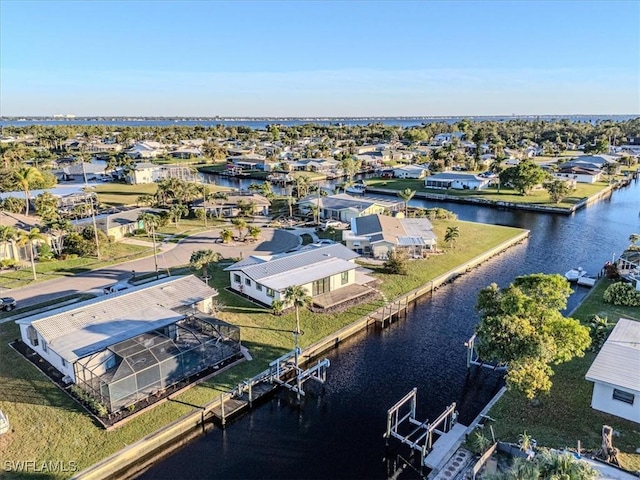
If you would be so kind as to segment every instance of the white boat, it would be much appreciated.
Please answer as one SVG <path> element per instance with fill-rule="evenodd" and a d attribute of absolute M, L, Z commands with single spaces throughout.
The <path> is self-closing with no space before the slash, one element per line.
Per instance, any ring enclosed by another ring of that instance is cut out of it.
<path fill-rule="evenodd" d="M 7 433 L 9 430 L 9 421 L 7 416 L 0 410 L 0 435 Z"/>
<path fill-rule="evenodd" d="M 355 184 L 346 188 L 345 191 L 348 193 L 360 194 L 364 194 L 367 187 L 363 184 Z"/>
<path fill-rule="evenodd" d="M 588 272 L 584 271 L 581 267 L 576 268 L 578 269 L 572 269 L 570 270 L 565 273 L 565 277 L 568 281 L 573 282 L 584 276 Z"/>
<path fill-rule="evenodd" d="M 583 286 L 592 287 L 596 284 L 597 278 L 593 276 L 583 275 L 584 276 L 580 276 L 577 280 L 577 284 Z"/>

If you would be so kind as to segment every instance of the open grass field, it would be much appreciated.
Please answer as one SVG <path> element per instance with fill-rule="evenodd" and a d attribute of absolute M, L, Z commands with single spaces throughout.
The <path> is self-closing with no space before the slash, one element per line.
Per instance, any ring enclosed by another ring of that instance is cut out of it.
<path fill-rule="evenodd" d="M 640 445 L 640 427 L 632 422 L 594 410 L 590 406 L 593 383 L 585 380 L 585 376 L 597 352 L 589 352 L 582 358 L 577 358 L 565 364 L 553 367 L 555 374 L 552 378 L 553 385 L 549 397 L 543 397 L 540 405 L 534 406 L 527 400 L 514 392 L 507 392 L 488 414 L 495 419 L 494 427 L 497 437 L 505 441 L 517 442 L 519 434 L 525 431 L 538 441 L 538 445 L 556 448 L 576 448 L 579 439 L 583 449 L 597 450 L 601 443 L 601 425 L 610 425 L 621 434 L 614 438 L 614 446 L 621 450 L 619 457 L 623 467 L 632 471 L 640 470 L 640 454 L 636 452 Z M 594 288 L 590 295 L 571 316 L 586 323 L 594 314 L 607 317 L 611 323 L 622 317 L 640 320 L 640 307 L 618 307 L 602 302 L 602 294 L 611 281 L 603 279 Z"/>
<path fill-rule="evenodd" d="M 95 189 L 97 194 L 99 203 L 111 206 L 126 206 L 137 205 L 138 198 L 143 195 L 155 195 L 158 186 L 156 183 L 133 185 L 121 183 L 106 183 L 108 184 L 97 185 Z M 218 191 L 228 191 L 232 189 L 213 185 L 208 185 L 210 193 L 214 193 Z"/>
<path fill-rule="evenodd" d="M 223 272 L 225 262 L 209 269 L 212 275 L 211 285 L 219 291 L 217 300 L 225 306 L 219 317 L 241 327 L 242 342 L 250 351 L 255 360 L 240 364 L 181 394 L 173 401 L 168 401 L 144 413 L 109 433 L 97 426 L 85 412 L 30 364 L 9 347 L 8 343 L 19 336 L 18 328 L 12 321 L 0 325 L 0 398 L 0 408 L 10 417 L 12 432 L 0 438 L 1 459 L 45 461 L 49 460 L 74 461 L 83 469 L 176 419 L 196 406 L 209 402 L 241 381 L 264 370 L 270 361 L 293 348 L 293 335 L 285 330 L 294 328 L 294 312 L 277 317 L 260 307 L 223 289 L 229 284 L 228 273 Z M 390 298 L 410 290 L 478 255 L 521 232 L 517 229 L 457 221 L 435 222 L 435 227 L 440 239 L 449 224 L 459 226 L 460 235 L 455 249 L 446 248 L 446 254 L 412 262 L 409 275 L 401 276 L 380 274 L 384 280 L 380 289 Z M 355 306 L 338 315 L 326 315 L 313 313 L 305 309 L 301 313 L 301 324 L 305 334 L 299 338 L 302 346 L 307 346 L 359 318 L 383 304 L 379 300 Z M 21 478 L 18 473 L 5 472 L 8 478 Z"/>

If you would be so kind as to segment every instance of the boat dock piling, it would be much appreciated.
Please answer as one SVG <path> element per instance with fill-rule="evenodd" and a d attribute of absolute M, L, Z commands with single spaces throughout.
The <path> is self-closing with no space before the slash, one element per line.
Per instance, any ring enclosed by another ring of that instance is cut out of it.
<path fill-rule="evenodd" d="M 295 365 L 294 359 L 297 351 L 293 350 L 270 363 L 268 369 L 253 377 L 238 384 L 232 391 L 221 394 L 218 400 L 213 402 L 207 406 L 203 407 L 203 421 L 211 418 L 224 428 L 229 419 L 252 407 L 254 402 L 260 400 L 280 387 L 286 388 L 301 396 L 305 395 L 303 388 L 304 383 L 309 379 L 314 380 L 322 384 L 326 383 L 326 372 L 330 365 L 329 360 L 325 358 L 309 368 L 305 370 Z M 298 354 L 302 353 L 298 348 Z"/>

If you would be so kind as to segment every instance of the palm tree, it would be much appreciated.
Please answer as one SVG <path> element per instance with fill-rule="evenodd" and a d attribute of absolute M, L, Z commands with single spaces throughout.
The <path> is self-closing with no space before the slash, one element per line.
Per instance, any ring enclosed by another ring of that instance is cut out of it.
<path fill-rule="evenodd" d="M 309 211 L 312 213 L 313 217 L 313 223 L 318 226 L 319 220 L 319 215 L 320 209 L 318 205 L 314 204 L 310 204 L 308 207 Z"/>
<path fill-rule="evenodd" d="M 29 196 L 30 188 L 33 183 L 37 181 L 42 181 L 43 179 L 41 172 L 37 168 L 33 167 L 21 167 L 23 168 L 16 169 L 13 173 L 15 179 L 18 184 L 23 190 L 25 194 L 25 215 L 29 215 Z"/>
<path fill-rule="evenodd" d="M 251 238 L 254 241 L 258 239 L 262 231 L 260 227 L 256 226 L 249 226 L 248 229 L 248 234 Z"/>
<path fill-rule="evenodd" d="M 448 226 L 444 237 L 444 241 L 450 244 L 450 246 L 455 244 L 456 241 L 459 236 L 459 227 L 455 226 Z"/>
<path fill-rule="evenodd" d="M 229 243 L 233 236 L 233 232 L 230 230 L 225 228 L 221 230 L 220 235 L 221 238 L 223 243 Z"/>
<path fill-rule="evenodd" d="M 153 248 L 155 269 L 156 275 L 156 279 L 160 278 L 159 277 L 157 255 L 156 238 L 155 233 L 160 224 L 160 220 L 158 216 L 150 212 L 146 212 L 138 215 L 138 221 L 142 221 L 144 225 L 145 230 L 152 235 Z"/>
<path fill-rule="evenodd" d="M 417 191 L 415 191 L 408 188 L 407 189 L 397 192 L 397 195 L 403 200 L 404 204 L 404 212 L 406 218 L 407 214 L 408 202 L 412 199 L 416 192 Z"/>
<path fill-rule="evenodd" d="M 303 334 L 300 329 L 299 308 L 305 306 L 311 301 L 311 297 L 309 296 L 304 288 L 298 285 L 293 285 L 286 288 L 284 292 L 284 299 L 288 304 L 292 304 L 295 308 L 296 327 L 294 333 L 295 342 L 294 357 L 296 371 L 297 389 L 297 398 L 300 399 L 301 383 L 299 372 L 299 356 L 298 339 L 299 335 Z"/>
<path fill-rule="evenodd" d="M 171 206 L 170 210 L 170 214 L 176 226 L 178 226 L 179 220 L 186 215 L 189 211 L 188 207 L 181 203 L 178 203 Z"/>
<path fill-rule="evenodd" d="M 18 230 L 18 245 L 22 247 L 28 245 L 30 254 L 30 259 L 32 268 L 33 276 L 33 280 L 37 280 L 34 256 L 33 249 L 34 251 L 34 241 L 39 240 L 45 240 L 45 236 L 41 234 L 39 228 L 32 228 L 28 231 Z"/>
<path fill-rule="evenodd" d="M 247 227 L 247 223 L 245 219 L 240 217 L 236 217 L 231 220 L 231 223 L 235 226 L 238 231 L 238 237 L 239 241 L 241 239 L 243 230 Z"/>
<path fill-rule="evenodd" d="M 204 281 L 208 283 L 210 277 L 208 275 L 208 265 L 211 263 L 215 263 L 219 261 L 221 257 L 219 253 L 209 249 L 204 250 L 198 250 L 192 253 L 190 260 L 190 264 L 191 268 L 198 269 L 202 268 L 202 277 Z"/>

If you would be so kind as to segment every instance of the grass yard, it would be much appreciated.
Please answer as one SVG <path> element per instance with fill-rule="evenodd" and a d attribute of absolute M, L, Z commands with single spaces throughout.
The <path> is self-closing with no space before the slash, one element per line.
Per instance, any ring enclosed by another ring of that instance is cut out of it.
<path fill-rule="evenodd" d="M 106 266 L 143 257 L 149 255 L 152 251 L 151 242 L 148 248 L 142 246 L 119 243 L 111 243 L 101 247 L 102 258 L 76 258 L 64 260 L 55 260 L 47 262 L 36 262 L 37 280 L 33 280 L 31 265 L 26 263 L 23 269 L 12 271 L 6 271 L 0 274 L 0 288 L 14 289 L 30 285 L 36 282 L 50 280 L 57 277 L 70 276 L 79 273 L 85 272 Z"/>
<path fill-rule="evenodd" d="M 518 203 L 569 208 L 584 199 L 598 193 L 608 186 L 608 182 L 599 182 L 592 184 L 577 184 L 577 188 L 570 197 L 566 197 L 563 201 L 557 204 L 551 200 L 546 190 L 536 190 L 525 196 L 521 195 L 512 189 L 502 188 L 498 191 L 497 187 L 491 187 L 481 190 L 457 190 L 453 189 L 445 190 L 424 188 L 424 181 L 420 180 L 386 179 L 376 178 L 367 180 L 367 186 L 374 188 L 384 188 L 401 191 L 408 188 L 417 191 L 463 198 L 474 198 L 498 202 Z"/>
<path fill-rule="evenodd" d="M 0 385 L 0 409 L 8 413 L 13 432 L 0 438 L 0 449 L 3 459 L 45 461 L 49 460 L 74 461 L 83 469 L 185 414 L 195 406 L 209 402 L 241 381 L 264 370 L 270 361 L 293 348 L 293 334 L 282 330 L 295 328 L 294 312 L 277 317 L 251 302 L 225 290 L 229 280 L 228 273 L 223 272 L 227 262 L 208 268 L 212 277 L 210 284 L 220 292 L 216 300 L 227 307 L 218 316 L 222 319 L 240 326 L 243 344 L 249 348 L 254 360 L 243 363 L 179 395 L 175 401 L 168 401 L 148 411 L 113 431 L 107 432 L 93 423 L 88 415 L 30 364 L 9 347 L 8 343 L 19 336 L 18 327 L 12 322 L 0 324 Z M 457 221 L 434 221 L 436 231 L 440 239 L 447 226 L 454 224 L 459 227 L 460 235 L 455 249 L 448 249 L 446 254 L 412 262 L 409 275 L 405 276 L 382 275 L 384 282 L 381 287 L 389 299 L 420 285 L 521 232 L 517 229 Z M 300 339 L 301 346 L 307 346 L 365 315 L 382 304 L 382 299 L 355 306 L 337 315 L 317 314 L 305 309 L 301 311 L 301 326 L 305 333 Z M 19 478 L 20 474 L 7 472 L 8 478 Z"/>
<path fill-rule="evenodd" d="M 502 440 L 516 442 L 519 434 L 525 431 L 536 439 L 539 445 L 556 448 L 576 448 L 579 439 L 584 449 L 596 450 L 600 447 L 602 425 L 611 425 L 621 435 L 614 438 L 614 446 L 621 450 L 619 457 L 623 467 L 632 471 L 640 470 L 640 454 L 636 453 L 636 449 L 640 448 L 640 427 L 635 423 L 607 414 L 593 410 L 590 406 L 593 383 L 585 380 L 585 376 L 596 355 L 596 352 L 589 352 L 582 358 L 577 358 L 565 364 L 553 367 L 555 374 L 552 378 L 553 385 L 549 396 L 544 398 L 539 406 L 532 406 L 530 402 L 514 392 L 507 392 L 488 414 L 496 420 L 494 427 L 497 436 Z M 607 317 L 611 323 L 622 317 L 640 320 L 640 307 L 618 307 L 602 302 L 602 294 L 611 281 L 604 279 L 597 284 L 589 296 L 571 316 L 584 322 L 596 314 Z"/>
<path fill-rule="evenodd" d="M 95 186 L 95 190 L 97 194 L 99 203 L 111 206 L 124 206 L 137 205 L 138 196 L 146 195 L 155 195 L 158 185 L 155 183 L 133 185 L 121 183 L 108 183 Z M 230 191 L 230 188 L 213 185 L 207 185 L 211 193 L 222 191 Z"/>

